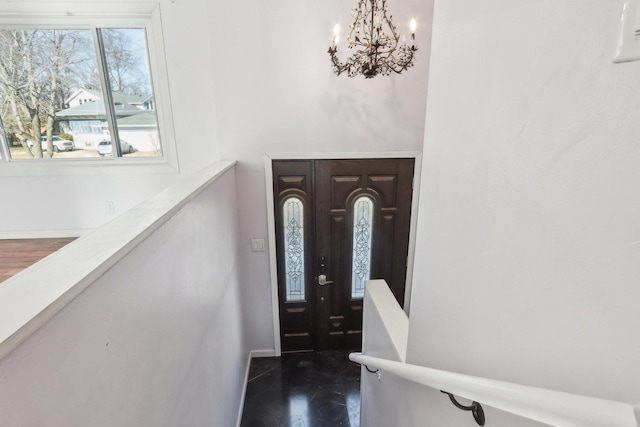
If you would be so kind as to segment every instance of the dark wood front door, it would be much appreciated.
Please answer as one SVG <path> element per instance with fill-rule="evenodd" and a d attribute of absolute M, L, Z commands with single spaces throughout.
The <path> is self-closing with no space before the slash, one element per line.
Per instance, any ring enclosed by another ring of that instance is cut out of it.
<path fill-rule="evenodd" d="M 338 160 L 285 160 L 273 162 L 279 293 L 281 343 L 283 352 L 361 348 L 362 332 L 362 300 L 364 293 L 364 282 L 369 279 L 382 278 L 386 280 L 399 303 L 403 305 L 404 299 L 410 220 L 414 159 L 342 159 Z"/>

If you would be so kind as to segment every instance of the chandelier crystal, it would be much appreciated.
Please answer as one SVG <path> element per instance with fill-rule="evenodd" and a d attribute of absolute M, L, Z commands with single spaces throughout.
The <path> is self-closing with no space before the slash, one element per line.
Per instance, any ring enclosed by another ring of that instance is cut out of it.
<path fill-rule="evenodd" d="M 352 16 L 355 20 L 350 27 L 350 31 L 347 41 L 349 50 L 353 52 L 344 63 L 340 62 L 337 56 L 340 28 L 338 23 L 334 29 L 333 45 L 327 50 L 330 55 L 334 72 L 338 76 L 345 72 L 350 78 L 360 74 L 367 78 L 371 78 L 377 75 L 388 75 L 392 72 L 399 74 L 414 65 L 415 61 L 414 53 L 418 50 L 415 46 L 415 37 L 416 23 L 413 19 L 410 24 L 411 36 L 410 45 L 405 44 L 399 45 L 399 37 L 396 26 L 392 23 L 392 16 L 387 14 L 386 0 L 358 0 L 358 4 L 352 12 Z"/>

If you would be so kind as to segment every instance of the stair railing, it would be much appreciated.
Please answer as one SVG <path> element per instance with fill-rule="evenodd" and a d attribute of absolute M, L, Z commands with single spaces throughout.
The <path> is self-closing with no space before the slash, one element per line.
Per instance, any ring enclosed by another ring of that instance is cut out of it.
<path fill-rule="evenodd" d="M 369 372 L 375 373 L 379 377 L 385 372 L 447 393 L 458 408 L 471 411 L 478 425 L 484 425 L 484 412 L 478 402 L 505 411 L 536 421 L 559 427 L 640 427 L 640 406 L 626 403 L 562 392 L 444 371 L 366 355 L 359 353 L 352 353 L 348 356 L 352 361 L 365 366 Z M 453 394 L 474 401 L 471 406 L 463 406 L 456 402 Z"/>

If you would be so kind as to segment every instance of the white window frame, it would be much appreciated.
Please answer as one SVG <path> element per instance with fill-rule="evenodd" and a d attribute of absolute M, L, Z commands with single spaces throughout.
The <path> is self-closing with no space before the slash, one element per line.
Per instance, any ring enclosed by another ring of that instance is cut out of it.
<path fill-rule="evenodd" d="M 2 149 L 2 159 L 0 159 L 0 176 L 32 175 L 116 173 L 157 172 L 178 172 L 178 164 L 167 71 L 164 50 L 159 3 L 100 3 L 88 2 L 66 3 L 54 2 L 50 3 L 32 2 L 0 2 L 0 28 L 5 29 L 30 28 L 92 29 L 99 28 L 144 28 L 146 33 L 152 84 L 162 151 L 162 157 L 133 157 L 89 158 L 12 160 L 7 158 L 8 149 Z M 7 147 L 4 135 L 0 135 L 0 143 Z"/>

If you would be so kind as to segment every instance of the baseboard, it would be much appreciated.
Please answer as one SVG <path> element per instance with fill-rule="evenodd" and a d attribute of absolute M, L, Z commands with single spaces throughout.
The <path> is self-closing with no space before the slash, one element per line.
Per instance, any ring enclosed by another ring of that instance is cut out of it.
<path fill-rule="evenodd" d="M 239 412 L 237 418 L 237 422 L 236 426 L 240 427 L 244 406 L 246 391 L 249 378 L 249 374 L 251 362 L 253 358 L 270 357 L 275 357 L 275 350 L 271 349 L 263 349 L 261 350 L 249 350 L 248 358 L 245 370 L 244 382 L 242 392 L 241 399 L 239 407 Z"/>
<path fill-rule="evenodd" d="M 250 357 L 253 358 L 274 357 L 275 357 L 275 350 L 271 349 L 262 349 L 260 350 L 251 350 L 250 353 Z"/>
<path fill-rule="evenodd" d="M 0 231 L 0 239 L 23 239 L 46 238 L 79 237 L 91 231 L 93 229 L 69 229 L 65 230 L 26 230 L 4 231 Z"/>

